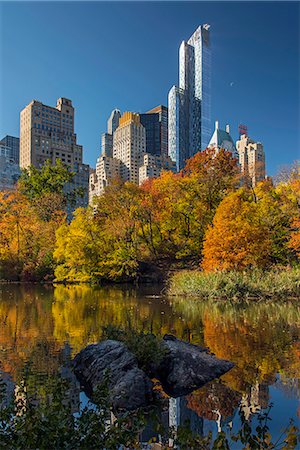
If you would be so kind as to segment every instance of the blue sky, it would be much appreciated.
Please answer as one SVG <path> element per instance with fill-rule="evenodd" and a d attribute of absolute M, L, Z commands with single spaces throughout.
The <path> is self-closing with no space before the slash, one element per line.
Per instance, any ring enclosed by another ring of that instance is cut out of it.
<path fill-rule="evenodd" d="M 252 138 L 261 141 L 265 146 L 268 174 L 273 175 L 280 165 L 288 164 L 300 158 L 299 113 L 299 3 L 288 2 L 84 2 L 2 2 L 1 6 L 1 34 L 0 137 L 19 134 L 19 113 L 33 98 L 54 106 L 60 96 L 72 99 L 75 110 L 75 130 L 78 142 L 84 146 L 84 161 L 94 166 L 100 151 L 100 134 L 106 130 L 106 122 L 112 108 L 143 112 L 159 104 L 167 104 L 167 92 L 173 84 L 178 84 L 178 51 L 181 41 L 189 38 L 199 24 L 210 23 L 213 55 L 212 76 L 212 121 L 219 120 L 221 128 L 230 123 L 232 137 L 236 140 L 238 123 L 245 123 Z"/>

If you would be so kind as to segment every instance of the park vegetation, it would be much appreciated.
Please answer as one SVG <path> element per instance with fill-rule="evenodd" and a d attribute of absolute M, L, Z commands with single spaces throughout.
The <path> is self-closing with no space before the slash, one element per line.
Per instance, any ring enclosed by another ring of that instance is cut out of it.
<path fill-rule="evenodd" d="M 259 423 L 255 426 L 247 421 L 242 411 L 240 411 L 241 425 L 239 431 L 234 433 L 230 428 L 221 432 L 214 439 L 211 432 L 204 436 L 189 429 L 188 423 L 177 428 L 173 427 L 163 427 L 159 420 L 159 411 L 155 409 L 148 411 L 139 410 L 121 415 L 112 419 L 109 397 L 108 382 L 99 385 L 95 397 L 95 404 L 90 402 L 75 415 L 72 410 L 71 385 L 67 380 L 57 374 L 48 384 L 46 393 L 38 399 L 32 394 L 26 378 L 19 388 L 18 395 L 0 410 L 0 450 L 14 450 L 33 449 L 46 450 L 50 448 L 63 450 L 100 449 L 115 450 L 120 448 L 141 449 L 146 447 L 142 444 L 141 434 L 147 423 L 163 438 L 161 449 L 180 448 L 184 450 L 210 450 L 240 448 L 258 450 L 263 449 L 292 450 L 296 448 L 299 442 L 299 429 L 292 421 L 286 426 L 278 439 L 272 437 L 269 430 L 270 413 L 271 405 L 265 412 L 253 414 Z M 6 385 L 1 383 L 0 401 L 3 401 L 3 393 Z M 156 438 L 149 440 L 150 445 L 155 444 Z M 169 440 L 173 441 L 173 446 Z"/>
<path fill-rule="evenodd" d="M 163 172 L 159 178 L 147 180 L 141 187 L 131 183 L 115 180 L 106 189 L 104 194 L 96 199 L 93 206 L 77 209 L 71 222 L 67 220 L 65 210 L 67 202 L 72 201 L 65 193 L 64 186 L 72 180 L 73 174 L 58 161 L 55 166 L 46 165 L 40 170 L 32 168 L 23 171 L 16 191 L 0 193 L 0 278 L 12 280 L 54 280 L 58 282 L 79 282 L 126 281 L 139 279 L 142 266 L 161 267 L 167 273 L 170 266 L 197 267 L 195 274 L 199 278 L 201 270 L 207 273 L 220 272 L 219 276 L 227 272 L 240 273 L 255 269 L 263 271 L 298 266 L 300 254 L 300 178 L 297 169 L 292 171 L 287 179 L 274 186 L 270 180 L 259 183 L 255 188 L 242 186 L 238 165 L 229 151 L 208 149 L 190 158 L 181 173 Z M 73 193 L 73 199 L 79 193 Z"/>

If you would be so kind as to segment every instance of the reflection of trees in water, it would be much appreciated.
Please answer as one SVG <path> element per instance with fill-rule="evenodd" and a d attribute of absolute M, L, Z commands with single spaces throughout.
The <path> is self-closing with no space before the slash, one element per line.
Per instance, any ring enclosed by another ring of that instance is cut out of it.
<path fill-rule="evenodd" d="M 0 307 L 0 367 L 5 371 L 14 374 L 20 371 L 26 362 L 30 361 L 38 367 L 40 371 L 49 371 L 55 362 L 50 356 L 59 351 L 60 345 L 52 340 L 53 331 L 53 318 L 51 312 L 51 305 L 53 294 L 53 289 L 51 286 L 45 287 L 29 285 L 23 285 L 19 286 L 11 285 L 2 285 Z"/>
<path fill-rule="evenodd" d="M 299 347 L 300 323 L 299 309 L 293 303 L 284 303 L 278 304 L 269 302 L 233 304 L 226 302 L 197 302 L 193 300 L 180 300 L 174 304 L 175 310 L 194 322 L 198 319 L 203 321 L 205 345 L 218 356 L 233 361 L 236 365 L 233 369 L 222 377 L 223 381 L 234 390 L 248 393 L 252 386 L 258 383 L 270 384 L 274 382 L 276 373 L 283 373 L 287 377 L 292 377 L 299 373 L 300 366 L 298 345 Z"/>
<path fill-rule="evenodd" d="M 211 382 L 186 397 L 188 402 L 187 404 L 189 408 L 193 410 L 201 417 L 211 420 L 218 421 L 221 415 L 221 422 L 227 421 L 233 417 L 236 409 L 238 406 L 242 396 L 239 392 L 233 390 L 221 382 Z"/>
<path fill-rule="evenodd" d="M 192 325 L 173 314 L 172 308 L 168 303 L 164 303 L 159 299 L 155 299 L 139 294 L 134 290 L 123 290 L 116 288 L 111 288 L 92 289 L 87 286 L 58 286 L 54 291 L 55 302 L 52 306 L 52 312 L 55 323 L 54 335 L 57 340 L 69 340 L 75 353 L 85 345 L 89 343 L 98 341 L 102 333 L 102 327 L 112 324 L 116 326 L 133 328 L 138 331 L 144 330 L 160 336 L 171 332 L 180 337 L 187 338 Z"/>
<path fill-rule="evenodd" d="M 260 384 L 269 384 L 274 382 L 276 373 L 280 373 L 282 377 L 298 379 L 300 370 L 299 357 L 299 333 L 300 327 L 299 308 L 290 303 L 276 304 L 268 302 L 235 304 L 228 302 L 199 302 L 187 299 L 169 299 L 151 298 L 152 293 L 158 293 L 151 287 L 137 290 L 133 287 L 125 288 L 114 287 L 92 288 L 86 285 L 52 286 L 9 285 L 2 286 L 0 308 L 0 357 L 2 369 L 14 375 L 22 369 L 29 360 L 34 372 L 53 374 L 61 364 L 61 351 L 66 341 L 71 345 L 73 355 L 89 343 L 98 341 L 102 333 L 102 327 L 110 324 L 152 332 L 159 335 L 174 333 L 179 337 L 201 345 L 207 345 L 216 355 L 233 361 L 236 365 L 231 371 L 222 377 L 223 382 L 230 390 L 250 395 L 251 387 Z"/>

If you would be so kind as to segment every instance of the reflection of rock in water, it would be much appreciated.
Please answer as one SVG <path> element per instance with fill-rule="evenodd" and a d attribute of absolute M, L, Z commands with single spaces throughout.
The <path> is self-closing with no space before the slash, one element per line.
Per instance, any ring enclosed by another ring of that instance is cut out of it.
<path fill-rule="evenodd" d="M 187 399 L 184 397 L 180 397 L 176 398 L 170 398 L 166 401 L 168 404 L 168 408 L 161 411 L 159 420 L 166 433 L 170 427 L 176 432 L 179 426 L 188 427 L 193 434 L 203 436 L 203 419 L 197 415 L 194 411 L 189 408 L 187 404 Z M 164 437 L 158 434 L 155 430 L 155 424 L 149 422 L 141 435 L 141 442 L 146 443 L 152 438 L 155 437 L 158 442 L 164 441 Z M 168 440 L 171 447 L 173 444 L 172 440 Z"/>

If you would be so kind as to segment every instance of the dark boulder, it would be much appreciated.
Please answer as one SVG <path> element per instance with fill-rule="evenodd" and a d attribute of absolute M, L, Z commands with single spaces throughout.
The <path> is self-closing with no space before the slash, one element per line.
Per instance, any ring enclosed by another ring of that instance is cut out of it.
<path fill-rule="evenodd" d="M 165 347 L 165 354 L 156 370 L 156 376 L 160 381 L 165 392 L 171 396 L 176 397 L 188 394 L 204 385 L 208 382 L 219 377 L 229 371 L 235 365 L 227 360 L 219 359 L 208 353 L 207 349 L 182 341 L 171 335 L 165 335 L 164 340 L 162 345 Z"/>
<path fill-rule="evenodd" d="M 112 340 L 107 340 L 97 344 L 93 344 L 88 346 L 75 356 L 73 363 L 75 374 L 81 383 L 87 395 L 92 398 L 96 387 L 104 382 L 107 376 L 109 381 L 110 395 L 110 400 L 115 411 L 123 409 L 128 410 L 132 410 L 149 405 L 152 400 L 152 382 L 143 371 L 138 368 L 136 357 L 129 351 L 125 344 Z"/>

